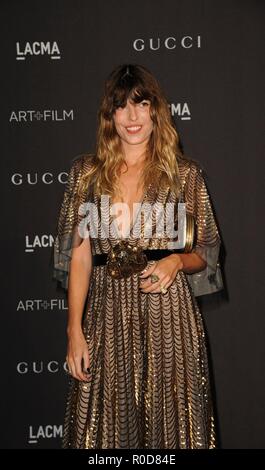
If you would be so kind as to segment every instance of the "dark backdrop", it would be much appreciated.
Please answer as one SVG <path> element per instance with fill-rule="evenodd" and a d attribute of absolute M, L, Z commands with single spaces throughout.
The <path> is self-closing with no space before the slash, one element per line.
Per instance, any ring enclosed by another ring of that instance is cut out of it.
<path fill-rule="evenodd" d="M 51 255 L 59 206 L 72 157 L 95 148 L 96 115 L 105 78 L 116 65 L 125 62 L 139 63 L 149 68 L 159 80 L 167 95 L 185 153 L 200 162 L 206 170 L 208 186 L 214 205 L 223 241 L 222 258 L 225 292 L 199 298 L 208 335 L 219 425 L 219 443 L 224 448 L 259 448 L 265 445 L 264 379 L 264 269 L 261 257 L 263 242 L 261 227 L 263 220 L 261 189 L 264 184 L 263 131 L 261 114 L 264 79 L 262 30 L 264 25 L 264 3 L 260 1 L 171 0 L 167 1 L 110 1 L 92 2 L 83 0 L 31 1 L 2 1 L 1 54 L 2 103 L 1 110 L 1 187 L 3 191 L 1 256 L 2 260 L 1 355 L 1 423 L 3 448 L 58 448 L 60 444 L 67 380 L 63 367 L 66 345 L 65 330 L 67 305 L 65 295 L 52 279 Z"/>

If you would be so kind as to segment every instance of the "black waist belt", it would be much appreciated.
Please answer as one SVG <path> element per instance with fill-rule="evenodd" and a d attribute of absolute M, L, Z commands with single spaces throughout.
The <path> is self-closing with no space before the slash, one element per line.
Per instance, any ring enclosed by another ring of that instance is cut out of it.
<path fill-rule="evenodd" d="M 172 250 L 168 249 L 145 249 L 147 250 L 143 250 L 143 252 L 146 256 L 148 261 L 149 260 L 158 260 L 164 257 L 168 256 L 172 254 L 182 252 L 183 254 L 183 250 L 181 249 Z M 105 253 L 101 254 L 96 254 L 92 256 L 92 260 L 93 266 L 97 266 L 104 265 L 106 264 L 108 256 L 108 253 Z"/>

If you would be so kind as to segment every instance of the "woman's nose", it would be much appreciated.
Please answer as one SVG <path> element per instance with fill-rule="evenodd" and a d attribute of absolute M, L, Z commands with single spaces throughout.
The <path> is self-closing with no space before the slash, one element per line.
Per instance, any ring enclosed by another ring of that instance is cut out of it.
<path fill-rule="evenodd" d="M 137 111 L 134 105 L 129 105 L 128 108 L 128 113 L 129 119 L 134 120 L 138 119 L 137 118 Z"/>

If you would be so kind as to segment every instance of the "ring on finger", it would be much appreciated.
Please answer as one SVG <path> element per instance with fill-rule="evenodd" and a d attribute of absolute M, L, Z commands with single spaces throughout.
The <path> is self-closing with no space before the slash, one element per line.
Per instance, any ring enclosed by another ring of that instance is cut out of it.
<path fill-rule="evenodd" d="M 165 285 L 164 287 L 161 283 L 160 286 L 161 293 L 165 294 L 166 292 L 167 294 L 167 288 L 165 288 Z"/>
<path fill-rule="evenodd" d="M 159 281 L 160 278 L 159 277 L 157 274 L 151 274 L 150 279 L 151 277 L 151 283 L 155 283 L 155 282 Z"/>

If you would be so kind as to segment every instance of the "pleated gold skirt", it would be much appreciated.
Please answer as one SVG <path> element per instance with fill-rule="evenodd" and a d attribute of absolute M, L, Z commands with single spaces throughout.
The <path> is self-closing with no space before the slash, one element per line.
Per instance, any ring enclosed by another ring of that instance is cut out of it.
<path fill-rule="evenodd" d="M 180 270 L 165 295 L 142 293 L 139 288 L 139 276 L 135 274 L 126 279 L 116 280 L 106 275 L 106 266 L 94 267 L 83 326 L 90 354 L 91 377 L 87 383 L 70 378 L 64 426 L 63 448 L 110 449 L 118 448 L 135 449 L 211 449 L 216 447 L 214 418 L 212 405 L 204 326 L 196 299 L 193 295 L 184 273 Z"/>

